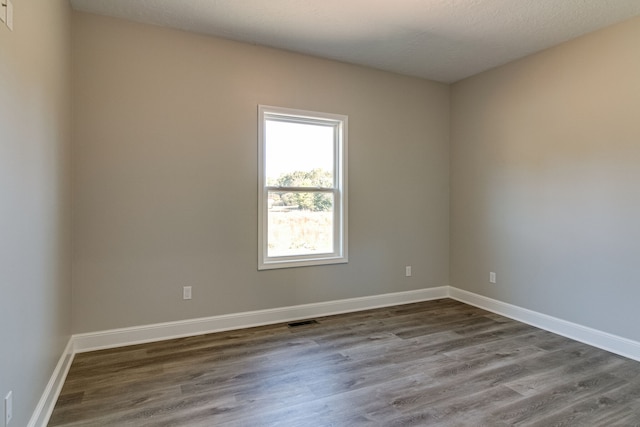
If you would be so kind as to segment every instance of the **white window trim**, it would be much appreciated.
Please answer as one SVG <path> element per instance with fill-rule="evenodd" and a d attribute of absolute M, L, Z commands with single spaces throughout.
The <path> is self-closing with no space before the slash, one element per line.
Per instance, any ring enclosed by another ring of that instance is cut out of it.
<path fill-rule="evenodd" d="M 348 238 L 347 227 L 348 223 L 347 182 L 347 162 L 348 116 L 264 105 L 258 105 L 258 256 L 258 270 L 311 266 L 344 263 L 348 263 Z M 267 257 L 268 233 L 268 189 L 265 180 L 266 166 L 264 125 L 267 118 L 279 117 L 309 123 L 333 123 L 336 127 L 334 166 L 335 173 L 334 224 L 334 246 L 335 252 L 328 254 L 299 255 L 293 256 Z"/>

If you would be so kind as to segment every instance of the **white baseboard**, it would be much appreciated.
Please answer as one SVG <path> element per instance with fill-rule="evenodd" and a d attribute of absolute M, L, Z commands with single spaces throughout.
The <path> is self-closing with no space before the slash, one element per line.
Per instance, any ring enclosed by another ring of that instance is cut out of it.
<path fill-rule="evenodd" d="M 63 386 L 74 357 L 73 346 L 73 336 L 68 342 L 38 403 L 27 426 L 28 427 L 46 427 L 53 411 L 59 395 Z"/>
<path fill-rule="evenodd" d="M 554 333 L 640 362 L 640 342 L 635 341 L 570 322 L 486 297 L 450 286 L 448 289 L 450 298 L 481 308 Z"/>
<path fill-rule="evenodd" d="M 103 331 L 73 335 L 61 357 L 30 421 L 27 427 L 46 427 L 69 369 L 75 353 L 111 348 L 182 337 L 252 327 L 377 308 L 444 298 L 451 298 L 513 319 L 635 360 L 640 361 L 640 342 L 634 341 L 496 300 L 450 286 L 442 286 L 433 288 L 310 304 L 247 312 Z"/>
<path fill-rule="evenodd" d="M 252 327 L 316 317 L 331 315 L 443 298 L 448 297 L 448 286 L 417 290 L 310 304 L 240 313 L 157 324 L 72 335 L 31 418 L 28 427 L 46 427 L 52 413 L 74 357 L 75 353 L 111 348 L 201 334 Z"/>
<path fill-rule="evenodd" d="M 448 286 L 417 290 L 326 302 L 239 313 L 141 326 L 74 335 L 73 340 L 76 353 L 143 343 L 223 331 L 252 327 L 344 313 L 435 299 L 448 297 Z"/>

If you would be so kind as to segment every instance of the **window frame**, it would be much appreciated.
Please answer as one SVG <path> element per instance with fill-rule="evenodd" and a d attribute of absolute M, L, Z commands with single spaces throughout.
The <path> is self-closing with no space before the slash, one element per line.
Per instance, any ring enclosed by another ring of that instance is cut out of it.
<path fill-rule="evenodd" d="M 344 115 L 264 105 L 258 105 L 258 264 L 258 270 L 262 270 L 344 263 L 348 263 L 347 206 L 347 158 L 348 116 Z M 266 144 L 265 125 L 267 120 L 276 120 L 293 123 L 316 124 L 334 127 L 334 183 L 332 188 L 300 187 L 271 187 L 266 185 Z M 296 192 L 331 192 L 334 196 L 333 239 L 333 252 L 322 254 L 308 254 L 268 257 L 268 195 L 269 191 L 289 191 Z"/>

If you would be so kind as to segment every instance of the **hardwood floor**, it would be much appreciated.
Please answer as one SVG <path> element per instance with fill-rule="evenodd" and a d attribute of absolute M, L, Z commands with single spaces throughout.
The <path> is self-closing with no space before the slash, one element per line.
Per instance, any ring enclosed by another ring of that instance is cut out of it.
<path fill-rule="evenodd" d="M 315 319 L 319 323 L 291 328 L 284 324 L 192 337 L 76 355 L 48 426 L 380 426 L 640 426 L 640 363 L 538 329 L 449 299 L 445 299 Z"/>

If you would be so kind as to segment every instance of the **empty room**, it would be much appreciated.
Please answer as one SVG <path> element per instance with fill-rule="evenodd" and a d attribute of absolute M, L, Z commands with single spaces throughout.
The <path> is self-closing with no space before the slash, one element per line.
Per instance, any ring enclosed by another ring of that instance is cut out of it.
<path fill-rule="evenodd" d="M 0 9 L 0 427 L 157 426 L 640 426 L 640 104 L 640 3 L 636 0 L 400 0 L 395 2 L 258 0 L 1 0 Z"/>

